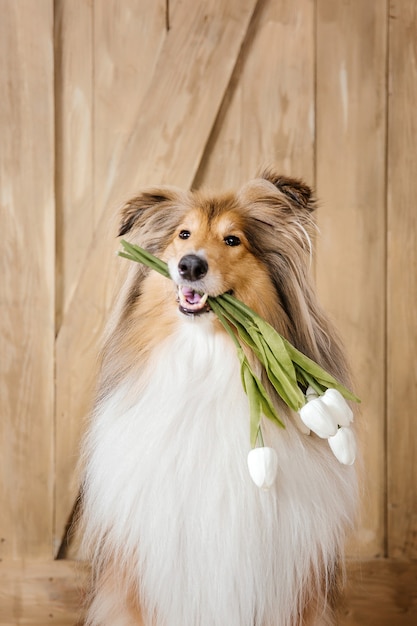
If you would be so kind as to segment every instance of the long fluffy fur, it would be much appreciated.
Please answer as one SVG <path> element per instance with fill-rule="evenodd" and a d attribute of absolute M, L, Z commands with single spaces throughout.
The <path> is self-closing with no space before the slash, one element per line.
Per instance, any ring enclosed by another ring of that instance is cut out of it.
<path fill-rule="evenodd" d="M 200 287 L 214 296 L 229 290 L 262 315 L 301 350 L 347 383 L 347 366 L 334 331 L 317 303 L 308 275 L 313 201 L 310 189 L 302 183 L 267 171 L 237 192 L 219 196 L 164 188 L 144 192 L 124 207 L 120 232 L 168 261 L 174 282 L 133 263 L 106 336 L 97 402 L 84 447 L 83 527 L 84 543 L 93 563 L 93 590 L 87 622 L 90 626 L 286 626 L 333 623 L 332 601 L 347 528 L 352 524 L 356 502 L 356 476 L 354 468 L 339 465 L 325 440 L 300 432 L 295 417 L 274 398 L 287 426 L 285 431 L 268 422 L 263 423 L 265 444 L 275 448 L 279 458 L 277 483 L 267 492 L 260 491 L 249 478 L 246 461 L 250 447 L 248 402 L 241 385 L 236 349 L 211 312 L 192 317 L 178 312 L 174 283 L 180 281 L 177 268 L 180 255 L 191 252 L 206 256 L 210 268 Z M 235 248 L 225 246 L 223 236 L 237 233 L 243 243 Z M 179 241 L 178 234 L 184 227 L 192 233 L 189 241 Z"/>

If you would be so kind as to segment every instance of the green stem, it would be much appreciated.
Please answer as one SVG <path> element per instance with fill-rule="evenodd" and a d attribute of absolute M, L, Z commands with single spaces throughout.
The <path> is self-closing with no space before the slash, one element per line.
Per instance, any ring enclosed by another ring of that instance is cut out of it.
<path fill-rule="evenodd" d="M 221 297 L 217 297 L 215 298 L 209 297 L 207 301 L 217 316 L 219 312 L 226 318 L 231 325 L 235 327 L 241 340 L 250 348 L 261 363 L 261 364 L 265 366 L 264 360 L 261 353 L 249 334 L 241 318 L 234 315 L 224 308 L 219 301 Z"/>
<path fill-rule="evenodd" d="M 221 323 L 235 344 L 240 351 L 242 348 L 235 334 L 231 328 L 229 323 L 226 319 L 222 312 L 221 307 L 218 306 L 217 302 L 215 302 L 214 298 L 209 298 L 210 304 L 211 307 Z"/>
<path fill-rule="evenodd" d="M 259 426 L 259 428 L 257 436 L 257 442 L 259 443 L 258 447 L 264 447 L 264 441 L 262 433 L 261 426 Z"/>
<path fill-rule="evenodd" d="M 225 295 L 217 296 L 215 299 L 222 308 L 225 315 L 230 316 L 245 328 L 250 325 L 253 325 L 253 321 L 249 316 L 244 314 L 238 307 L 235 307 L 224 297 L 228 294 L 223 294 Z M 211 302 L 214 298 L 210 298 Z M 239 302 L 235 298 L 234 301 Z"/>
<path fill-rule="evenodd" d="M 323 395 L 323 394 L 325 390 L 316 380 L 313 376 L 312 376 L 306 371 L 301 368 L 296 364 L 295 367 L 308 384 L 308 385 L 312 387 L 317 394 L 318 396 Z"/>

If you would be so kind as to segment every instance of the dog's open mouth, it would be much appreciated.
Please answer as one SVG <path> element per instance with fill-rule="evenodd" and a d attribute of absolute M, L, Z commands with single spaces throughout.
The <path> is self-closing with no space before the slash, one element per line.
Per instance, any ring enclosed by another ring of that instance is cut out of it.
<path fill-rule="evenodd" d="M 202 313 L 209 312 L 211 309 L 207 302 L 208 294 L 206 293 L 202 294 L 186 286 L 179 286 L 178 288 L 179 308 L 181 312 L 187 315 L 198 315 Z"/>

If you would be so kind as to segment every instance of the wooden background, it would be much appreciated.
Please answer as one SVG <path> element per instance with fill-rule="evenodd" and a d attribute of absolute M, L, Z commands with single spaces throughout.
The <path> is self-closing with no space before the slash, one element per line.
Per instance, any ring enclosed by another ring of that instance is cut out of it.
<path fill-rule="evenodd" d="M 97 345 L 117 277 L 114 215 L 122 199 L 153 183 L 230 188 L 253 176 L 262 165 L 275 163 L 283 173 L 301 177 L 314 186 L 321 201 L 315 271 L 320 296 L 343 334 L 354 368 L 357 392 L 362 398 L 362 431 L 364 458 L 361 519 L 349 547 L 349 577 L 340 626 L 403 626 L 417 623 L 417 280 L 417 1 L 405 0 L 0 0 L 0 337 L 0 625 L 74 625 L 78 619 L 83 573 L 69 557 L 65 534 L 77 493 L 76 461 L 83 422 L 90 405 Z"/>

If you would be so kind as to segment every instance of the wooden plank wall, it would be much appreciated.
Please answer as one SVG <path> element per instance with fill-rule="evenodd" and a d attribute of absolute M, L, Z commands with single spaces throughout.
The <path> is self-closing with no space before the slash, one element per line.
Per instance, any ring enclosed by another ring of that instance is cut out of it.
<path fill-rule="evenodd" d="M 53 76 L 54 63 L 52 37 L 53 17 L 52 4 L 47 0 L 40 0 L 34 13 L 32 0 L 16 2 L 0 2 L 0 40 L 1 76 L 0 123 L 1 130 L 0 193 L 2 245 L 0 255 L 0 279 L 1 283 L 0 314 L 1 341 L 0 350 L 1 387 L 0 456 L 0 559 L 15 559 L 25 555 L 35 559 L 50 559 L 53 517 L 53 462 L 55 298 L 54 113 Z"/>
<path fill-rule="evenodd" d="M 417 445 L 414 409 L 417 402 L 417 315 L 416 311 L 417 291 L 416 269 L 417 265 L 417 211 L 414 201 L 417 190 L 417 153 L 416 149 L 417 127 L 417 117 L 411 106 L 417 95 L 417 39 L 416 35 L 417 15 L 417 4 L 411 0 L 404 2 L 396 0 L 391 7 L 389 75 L 390 104 L 388 120 L 387 207 L 388 260 L 387 269 L 387 458 L 388 467 L 387 500 L 388 523 L 387 546 L 389 554 L 396 558 L 417 558 Z"/>
<path fill-rule="evenodd" d="M 317 46 L 316 185 L 322 204 L 318 217 L 320 232 L 317 248 L 317 283 L 325 308 L 333 313 L 344 339 L 354 368 L 356 389 L 363 400 L 363 426 L 362 437 L 367 479 L 364 488 L 362 518 L 352 551 L 367 557 L 382 556 L 385 552 L 385 433 L 384 425 L 385 381 L 385 300 L 386 240 L 385 236 L 386 114 L 386 79 L 387 13 L 381 0 L 345 3 L 322 0 L 318 3 L 317 24 Z"/>
<path fill-rule="evenodd" d="M 361 516 L 349 546 L 349 582 L 343 603 L 340 626 L 406 626 L 417 622 L 417 476 L 414 408 L 417 403 L 417 213 L 414 200 L 417 194 L 417 3 L 413 0 L 195 0 L 0 0 L 0 193 L 2 245 L 0 256 L 0 626 L 76 624 L 85 570 L 70 561 L 53 559 L 64 554 L 63 540 L 78 489 L 76 466 L 79 443 L 91 399 L 98 342 L 117 281 L 115 213 L 120 202 L 143 186 L 158 183 L 226 188 L 242 183 L 264 165 L 275 163 L 285 174 L 300 176 L 316 187 L 320 200 L 315 275 L 322 301 L 338 325 L 350 355 L 358 393 L 362 397 L 363 485 Z"/>

